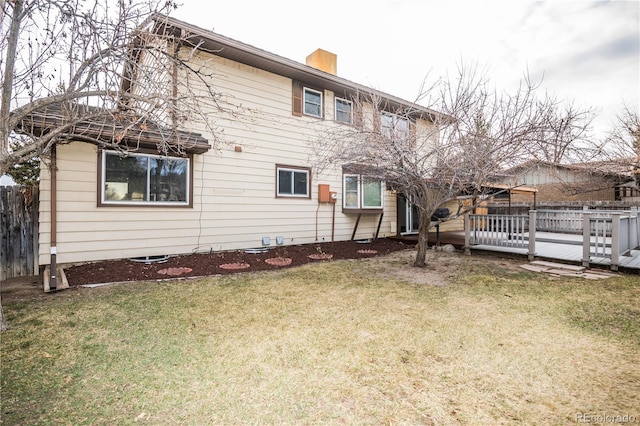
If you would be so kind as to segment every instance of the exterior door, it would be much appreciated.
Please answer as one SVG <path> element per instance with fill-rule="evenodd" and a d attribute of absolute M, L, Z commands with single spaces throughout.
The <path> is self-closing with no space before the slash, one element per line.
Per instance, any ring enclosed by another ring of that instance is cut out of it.
<path fill-rule="evenodd" d="M 399 196 L 398 199 L 399 208 L 398 217 L 400 225 L 400 231 L 401 235 L 415 234 L 418 233 L 419 225 L 419 210 L 411 201 L 403 196 Z"/>

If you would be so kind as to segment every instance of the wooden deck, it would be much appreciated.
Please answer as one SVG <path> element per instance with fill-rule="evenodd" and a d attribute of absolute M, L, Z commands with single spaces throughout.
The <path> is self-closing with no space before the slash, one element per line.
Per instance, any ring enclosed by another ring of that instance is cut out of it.
<path fill-rule="evenodd" d="M 539 259 L 545 259 L 556 260 L 571 263 L 582 264 L 582 246 L 570 243 L 552 242 L 544 242 L 537 239 L 535 257 Z M 629 256 L 621 256 L 619 270 L 632 270 L 637 273 L 640 273 L 640 250 L 632 250 Z M 483 245 L 473 245 L 470 250 L 480 250 L 512 253 L 527 256 L 529 250 L 523 249 Z M 592 256 L 590 259 L 590 265 L 597 266 L 604 266 L 609 267 L 612 259 Z"/>
<path fill-rule="evenodd" d="M 535 258 L 539 259 L 546 259 L 581 265 L 582 261 L 582 235 L 536 232 Z M 629 256 L 621 256 L 619 269 L 624 272 L 640 273 L 640 250 L 632 250 Z M 529 251 L 525 248 L 518 248 L 482 245 L 472 245 L 470 251 L 488 251 L 515 255 L 527 257 Z M 461 250 L 464 246 L 464 231 L 440 232 L 440 245 L 451 244 Z M 607 258 L 591 257 L 590 264 L 595 267 L 610 267 L 611 260 Z M 393 237 L 408 243 L 417 242 L 417 237 L 413 235 Z M 436 233 L 429 233 L 429 246 L 436 244 Z"/>

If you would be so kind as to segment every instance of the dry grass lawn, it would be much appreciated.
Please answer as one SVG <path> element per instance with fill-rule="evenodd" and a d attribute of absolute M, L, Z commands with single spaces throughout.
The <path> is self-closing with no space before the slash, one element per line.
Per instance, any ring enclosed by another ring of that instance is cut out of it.
<path fill-rule="evenodd" d="M 141 283 L 68 291 L 37 300 L 9 303 L 4 307 L 12 328 L 2 335 L 2 425 L 64 424 L 279 424 L 574 424 L 579 413 L 640 416 L 640 364 L 640 276 L 629 276 L 599 281 L 548 277 L 518 269 L 518 261 L 430 252 L 432 268 L 421 270 L 409 267 L 412 250 L 381 259 L 332 262 L 273 272 L 156 283 Z"/>

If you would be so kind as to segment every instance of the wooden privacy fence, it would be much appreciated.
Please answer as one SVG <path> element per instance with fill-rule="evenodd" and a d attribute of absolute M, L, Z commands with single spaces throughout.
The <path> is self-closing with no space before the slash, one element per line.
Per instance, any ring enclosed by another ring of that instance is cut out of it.
<path fill-rule="evenodd" d="M 0 281 L 15 277 L 35 275 L 39 274 L 38 255 L 38 215 L 39 193 L 38 187 L 7 186 L 0 188 Z"/>

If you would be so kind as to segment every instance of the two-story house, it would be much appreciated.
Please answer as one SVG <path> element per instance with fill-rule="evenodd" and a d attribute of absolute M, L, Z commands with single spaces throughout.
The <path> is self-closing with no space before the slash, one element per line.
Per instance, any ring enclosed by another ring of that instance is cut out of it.
<path fill-rule="evenodd" d="M 392 236 L 411 226 L 405 205 L 398 206 L 398 198 L 382 181 L 355 173 L 341 163 L 320 171 L 316 169 L 310 144 L 318 141 L 326 130 L 355 125 L 357 114 L 372 114 L 373 108 L 355 111 L 354 99 L 363 94 L 373 94 L 387 105 L 388 111 L 375 118 L 382 130 L 389 126 L 404 129 L 432 125 L 429 118 L 435 111 L 336 76 L 337 56 L 321 49 L 312 53 L 303 64 L 169 17 L 162 17 L 163 27 L 198 40 L 193 60 L 214 70 L 209 77 L 217 90 L 252 112 L 251 118 L 235 120 L 221 116 L 217 127 L 224 130 L 225 143 L 212 150 L 208 142 L 217 138 L 195 123 L 185 131 L 198 133 L 180 156 L 163 155 L 150 143 L 136 144 L 127 155 L 81 140 L 57 146 L 55 174 L 44 170 L 41 176 L 39 265 L 49 265 L 51 252 L 55 252 L 58 263 L 65 263 L 236 249 Z M 126 90 L 140 90 L 134 75 L 127 81 Z M 393 115 L 399 109 L 412 112 L 409 117 Z M 176 74 L 166 78 L 181 78 Z"/>

